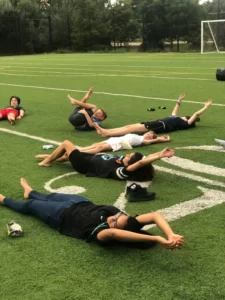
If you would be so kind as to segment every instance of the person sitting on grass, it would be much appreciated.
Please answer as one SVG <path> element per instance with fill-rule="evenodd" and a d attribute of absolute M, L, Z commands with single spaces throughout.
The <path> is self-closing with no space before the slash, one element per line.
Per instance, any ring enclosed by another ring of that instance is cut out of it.
<path fill-rule="evenodd" d="M 9 103 L 10 105 L 5 108 L 0 110 L 0 120 L 4 120 L 7 119 L 11 124 L 12 126 L 15 122 L 15 120 L 20 120 L 24 117 L 25 111 L 20 105 L 21 100 L 19 97 L 15 96 L 11 96 Z"/>
<path fill-rule="evenodd" d="M 147 181 L 151 181 L 154 176 L 154 169 L 152 165 L 152 162 L 165 157 L 170 157 L 174 155 L 174 150 L 166 148 L 160 152 L 148 155 L 146 158 L 141 153 L 137 152 L 124 155 L 126 156 L 111 155 L 102 153 L 100 154 L 91 154 L 79 151 L 77 147 L 72 142 L 65 140 L 52 154 L 47 157 L 42 155 L 37 155 L 36 158 L 44 160 L 38 164 L 39 166 L 50 167 L 52 162 L 57 160 L 61 162 L 67 161 L 69 159 L 70 162 L 75 171 L 90 177 L 109 178 L 120 180 Z"/>
<path fill-rule="evenodd" d="M 186 130 L 192 128 L 196 126 L 196 122 L 200 121 L 199 116 L 212 104 L 212 100 L 209 99 L 204 105 L 204 107 L 196 112 L 191 116 L 185 116 L 181 117 L 177 116 L 181 102 L 185 95 L 186 94 L 181 94 L 175 106 L 171 116 L 154 121 L 137 123 L 135 124 L 127 125 L 123 127 L 111 129 L 106 129 L 98 130 L 97 128 L 97 133 L 104 137 L 117 136 L 124 135 L 130 133 L 144 133 L 152 129 L 156 134 L 162 133 L 166 133 L 179 130 Z"/>
<path fill-rule="evenodd" d="M 106 112 L 102 109 L 98 109 L 96 105 L 88 103 L 87 102 L 93 92 L 93 88 L 90 88 L 89 90 L 82 100 L 80 101 L 74 99 L 69 95 L 68 94 L 68 98 L 70 102 L 74 107 L 76 104 L 76 107 L 72 112 L 69 117 L 69 120 L 71 124 L 76 128 L 74 129 L 85 131 L 93 130 L 96 128 L 93 126 L 94 122 L 95 122 L 100 125 L 101 125 L 101 121 L 106 120 L 107 116 Z"/>
<path fill-rule="evenodd" d="M 121 243 L 132 244 L 139 244 L 140 247 L 147 248 L 157 243 L 168 249 L 174 249 L 181 248 L 184 243 L 184 237 L 174 233 L 170 226 L 161 214 L 156 212 L 144 214 L 133 217 L 128 215 L 124 212 L 111 205 L 96 205 L 89 200 L 81 196 L 68 194 L 54 193 L 46 195 L 34 190 L 23 177 L 20 182 L 24 192 L 24 197 L 27 201 L 21 200 L 14 200 L 0 194 L 0 204 L 22 214 L 29 214 L 37 217 L 53 228 L 57 229 L 61 234 L 72 237 L 85 240 L 88 242 L 96 242 L 103 246 L 109 246 L 112 242 L 117 241 Z M 156 224 L 164 233 L 166 237 L 152 235 L 140 229 L 144 226 L 149 224 Z"/>

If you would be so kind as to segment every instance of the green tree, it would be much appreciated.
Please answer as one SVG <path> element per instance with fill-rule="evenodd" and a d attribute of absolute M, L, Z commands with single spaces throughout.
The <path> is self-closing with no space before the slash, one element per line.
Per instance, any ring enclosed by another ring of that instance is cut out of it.
<path fill-rule="evenodd" d="M 132 7 L 130 2 L 118 1 L 114 4 L 109 4 L 107 8 L 109 13 L 110 23 L 110 29 L 109 34 L 110 32 L 111 41 L 113 41 L 114 46 L 115 46 L 117 42 L 121 45 L 122 43 L 126 43 L 137 38 L 139 30 L 139 25 L 138 21 L 134 18 L 134 13 L 133 15 Z"/>

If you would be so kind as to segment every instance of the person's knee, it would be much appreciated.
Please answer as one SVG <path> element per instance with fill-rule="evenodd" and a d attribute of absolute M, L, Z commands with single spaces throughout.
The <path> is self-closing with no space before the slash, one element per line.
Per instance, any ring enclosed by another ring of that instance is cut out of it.
<path fill-rule="evenodd" d="M 9 113 L 7 117 L 8 119 L 9 120 L 15 120 L 15 115 L 11 113 L 10 114 Z"/>
<path fill-rule="evenodd" d="M 77 149 L 76 145 L 74 145 L 71 141 L 67 140 L 64 140 L 62 144 L 62 145 L 65 150 L 65 151 L 69 151 L 69 153 L 73 150 Z"/>
<path fill-rule="evenodd" d="M 73 145 L 74 146 L 72 142 L 68 140 L 64 140 L 62 143 L 62 145 L 66 146 L 71 145 Z"/>
<path fill-rule="evenodd" d="M 98 152 L 104 151 L 105 149 L 105 145 L 99 145 L 98 148 Z"/>

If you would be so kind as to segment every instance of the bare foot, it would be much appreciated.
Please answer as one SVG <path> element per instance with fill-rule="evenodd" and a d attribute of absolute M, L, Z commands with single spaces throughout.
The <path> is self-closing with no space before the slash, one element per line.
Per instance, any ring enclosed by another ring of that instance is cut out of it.
<path fill-rule="evenodd" d="M 68 96 L 67 96 L 71 104 L 71 105 L 75 105 L 74 100 L 68 93 Z"/>
<path fill-rule="evenodd" d="M 98 134 L 99 134 L 103 137 L 107 137 L 108 135 L 108 131 L 100 126 L 99 125 L 98 123 L 94 122 L 94 125 L 93 125 L 95 128 Z"/>
<path fill-rule="evenodd" d="M 98 134 L 101 134 L 99 135 L 104 134 L 102 132 L 102 128 L 97 124 L 99 123 L 94 122 L 93 125 L 95 128 Z"/>
<path fill-rule="evenodd" d="M 45 154 L 38 154 L 40 155 L 36 155 L 35 158 L 39 159 L 43 159 L 43 160 L 49 157 L 51 155 Z"/>
<path fill-rule="evenodd" d="M 90 97 L 94 90 L 95 89 L 91 88 L 89 90 L 81 101 L 81 102 L 86 103 Z"/>
<path fill-rule="evenodd" d="M 30 192 L 33 190 L 26 180 L 27 179 L 21 178 L 20 181 L 20 183 L 22 187 L 24 190 L 24 199 L 28 199 L 29 197 Z"/>
<path fill-rule="evenodd" d="M 11 119 L 8 121 L 12 124 L 10 125 L 14 125 L 15 124 L 15 120 L 13 119 Z"/>
<path fill-rule="evenodd" d="M 38 163 L 39 166 L 48 167 L 52 166 L 51 165 L 51 164 L 47 162 L 46 163 L 44 159 L 42 162 Z"/>
<path fill-rule="evenodd" d="M 0 194 L 0 204 L 3 204 L 3 201 L 6 197 L 4 195 Z"/>

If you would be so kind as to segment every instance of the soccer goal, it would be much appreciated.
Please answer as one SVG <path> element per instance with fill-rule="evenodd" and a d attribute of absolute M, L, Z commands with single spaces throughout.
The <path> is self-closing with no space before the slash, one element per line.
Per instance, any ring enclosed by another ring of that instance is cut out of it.
<path fill-rule="evenodd" d="M 201 21 L 201 53 L 225 53 L 225 21 L 224 19 L 222 20 L 211 20 Z"/>

